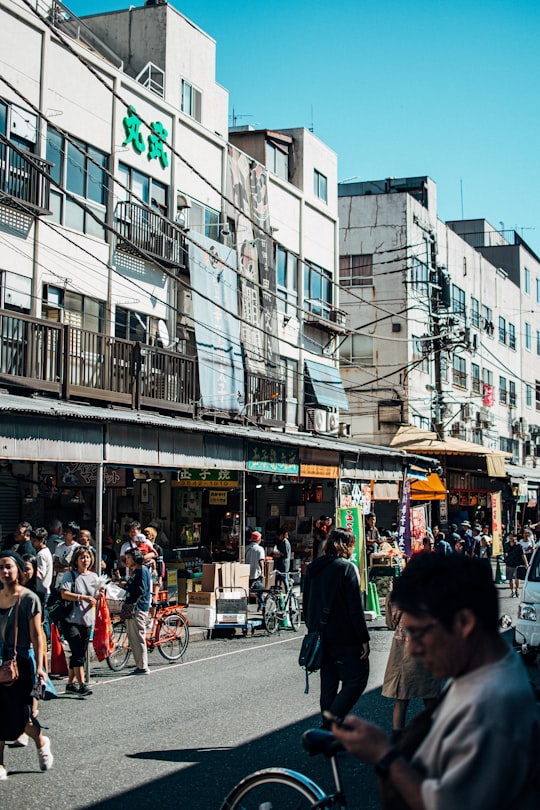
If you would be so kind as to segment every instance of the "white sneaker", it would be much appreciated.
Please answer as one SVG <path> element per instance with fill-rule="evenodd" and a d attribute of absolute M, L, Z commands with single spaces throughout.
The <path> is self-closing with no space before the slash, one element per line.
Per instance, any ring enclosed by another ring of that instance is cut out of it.
<path fill-rule="evenodd" d="M 52 768 L 54 760 L 51 750 L 50 739 L 44 735 L 44 743 L 42 747 L 38 749 L 38 755 L 40 770 L 42 771 L 46 771 Z"/>
<path fill-rule="evenodd" d="M 16 747 L 26 747 L 28 744 L 29 737 L 26 733 L 22 733 L 15 741 L 13 744 Z"/>
<path fill-rule="evenodd" d="M 7 780 L 7 771 L 5 767 L 4 766 L 0 766 L 0 781 L 4 781 Z"/>

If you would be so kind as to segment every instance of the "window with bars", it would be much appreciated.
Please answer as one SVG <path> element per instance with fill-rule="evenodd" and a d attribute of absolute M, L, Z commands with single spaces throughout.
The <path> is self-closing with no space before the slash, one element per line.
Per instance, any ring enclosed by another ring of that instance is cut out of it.
<path fill-rule="evenodd" d="M 531 351 L 532 343 L 532 332 L 530 323 L 525 322 L 525 337 L 524 335 L 525 342 L 525 348 L 527 351 Z"/>
<path fill-rule="evenodd" d="M 306 262 L 304 269 L 304 304 L 306 309 L 316 315 L 329 319 L 332 308 L 333 297 L 332 290 L 332 276 L 330 272 L 319 266 L 310 262 Z"/>
<path fill-rule="evenodd" d="M 532 407 L 532 394 L 533 392 L 532 385 L 531 385 L 527 383 L 525 384 L 526 402 L 526 406 L 528 407 Z"/>
<path fill-rule="evenodd" d="M 340 263 L 339 267 L 340 273 L 340 285 L 344 287 L 365 286 L 371 286 L 373 283 L 373 258 L 372 254 L 357 254 L 355 255 L 346 255 L 340 256 Z"/>
<path fill-rule="evenodd" d="M 296 317 L 297 313 L 298 285 L 297 273 L 298 263 L 296 256 L 280 246 L 276 246 L 276 266 L 277 288 L 277 305 L 279 310 L 291 317 Z"/>
<path fill-rule="evenodd" d="M 373 345 L 373 338 L 371 335 L 357 334 L 347 336 L 340 347 L 340 361 L 343 363 L 349 363 L 353 365 L 364 366 L 373 366 L 374 362 L 373 356 L 374 352 Z"/>
<path fill-rule="evenodd" d="M 480 326 L 480 307 L 478 299 L 471 297 L 471 322 L 472 326 L 479 328 Z"/>
<path fill-rule="evenodd" d="M 505 377 L 501 376 L 499 378 L 499 400 L 501 404 L 507 404 L 507 381 Z"/>
<path fill-rule="evenodd" d="M 46 284 L 43 287 L 42 313 L 44 318 L 59 323 L 66 323 L 78 328 L 97 333 L 102 333 L 104 324 L 105 305 L 102 301 L 65 289 Z"/>
<path fill-rule="evenodd" d="M 508 404 L 512 407 L 516 407 L 517 403 L 516 382 L 511 380 L 510 379 L 508 389 Z"/>
<path fill-rule="evenodd" d="M 509 348 L 515 350 L 516 348 L 516 334 L 515 325 L 511 323 L 508 323 L 508 344 Z"/>
<path fill-rule="evenodd" d="M 466 308 L 465 301 L 465 290 L 464 290 L 453 283 L 452 288 L 452 307 L 454 314 L 465 317 Z"/>
<path fill-rule="evenodd" d="M 466 362 L 465 358 L 455 355 L 453 359 L 453 384 L 459 387 L 463 388 L 467 388 L 467 383 Z"/>

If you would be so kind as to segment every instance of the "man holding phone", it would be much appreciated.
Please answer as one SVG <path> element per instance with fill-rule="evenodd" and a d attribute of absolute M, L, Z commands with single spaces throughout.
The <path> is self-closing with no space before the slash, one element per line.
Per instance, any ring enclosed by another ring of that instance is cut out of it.
<path fill-rule="evenodd" d="M 409 763 L 380 728 L 357 717 L 347 716 L 344 725 L 332 724 L 332 731 L 348 751 L 374 766 L 379 776 L 390 783 L 412 810 L 453 810 L 458 807 L 479 810 L 532 810 L 537 807 L 540 793 L 540 760 L 533 752 L 540 750 L 540 721 L 536 701 L 522 663 L 500 636 L 498 626 L 498 597 L 490 569 L 479 560 L 461 555 L 442 556 L 424 554 L 415 558 L 395 584 L 391 600 L 402 612 L 402 625 L 407 635 L 411 654 L 420 658 L 435 677 L 451 679 L 449 686 L 434 712 L 429 730 Z"/>

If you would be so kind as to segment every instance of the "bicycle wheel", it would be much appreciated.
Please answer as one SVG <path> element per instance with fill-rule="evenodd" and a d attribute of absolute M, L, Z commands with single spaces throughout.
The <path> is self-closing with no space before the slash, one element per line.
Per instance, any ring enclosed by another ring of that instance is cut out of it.
<path fill-rule="evenodd" d="M 263 621 L 266 631 L 271 634 L 275 633 L 278 627 L 278 603 L 272 593 L 268 593 L 263 608 Z"/>
<path fill-rule="evenodd" d="M 156 646 L 162 656 L 166 659 L 170 661 L 178 660 L 185 652 L 188 646 L 189 640 L 189 626 L 184 615 L 178 612 L 174 612 L 166 615 L 159 620 L 156 631 Z"/>
<path fill-rule="evenodd" d="M 296 594 L 290 592 L 289 599 L 289 603 L 288 608 L 290 624 L 292 629 L 297 632 L 300 626 L 300 610 L 298 600 Z"/>
<path fill-rule="evenodd" d="M 114 650 L 106 659 L 107 664 L 112 671 L 121 671 L 126 665 L 131 652 L 125 623 L 120 621 L 113 624 L 112 633 L 113 631 Z"/>
<path fill-rule="evenodd" d="M 327 796 L 318 785 L 308 778 L 299 773 L 286 769 L 265 769 L 254 773 L 244 778 L 239 784 L 235 786 L 226 798 L 220 810 L 306 810 L 315 806 L 320 807 L 332 807 L 322 802 Z"/>

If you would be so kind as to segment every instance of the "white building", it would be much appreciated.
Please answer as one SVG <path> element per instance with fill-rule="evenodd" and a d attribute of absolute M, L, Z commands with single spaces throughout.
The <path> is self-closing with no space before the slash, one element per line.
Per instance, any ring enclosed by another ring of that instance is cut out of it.
<path fill-rule="evenodd" d="M 350 332 L 341 345 L 341 371 L 349 395 L 352 434 L 356 440 L 420 448 L 421 440 L 403 429 L 407 426 L 434 432 L 442 439 L 452 437 L 471 442 L 489 450 L 508 453 L 513 463 L 524 469 L 508 468 L 522 485 L 520 499 L 534 505 L 535 491 L 527 493 L 526 479 L 536 491 L 536 436 L 540 436 L 540 403 L 536 397 L 540 368 L 540 317 L 540 265 L 536 256 L 518 235 L 500 233 L 484 221 L 442 223 L 437 216 L 436 185 L 429 177 L 418 177 L 339 185 L 341 305 L 350 315 Z M 464 461 L 445 457 L 450 471 L 447 481 L 453 507 L 474 507 L 483 494 L 502 486 L 482 463 L 473 470 L 475 450 L 471 463 L 464 467 Z M 459 500 L 461 491 L 472 493 L 469 504 Z"/>
<path fill-rule="evenodd" d="M 24 516 L 40 523 L 60 510 L 79 519 L 86 513 L 79 500 L 63 501 L 57 465 L 88 463 L 130 469 L 136 485 L 123 473 L 106 499 L 106 520 L 120 525 L 123 513 L 146 519 L 157 512 L 178 535 L 183 518 L 172 487 L 181 471 L 226 470 L 236 495 L 222 501 L 222 512 L 260 519 L 267 507 L 253 490 L 245 516 L 241 479 L 256 474 L 293 476 L 314 511 L 333 511 L 338 498 L 333 486 L 322 489 L 316 478 L 337 480 L 348 450 L 324 437 L 335 436 L 348 405 L 338 367 L 337 340 L 345 328 L 345 314 L 337 308 L 337 155 L 304 129 L 228 133 L 228 93 L 215 81 L 215 41 L 171 6 L 157 2 L 78 20 L 49 3 L 0 0 L 0 45 L 4 64 L 0 90 L 0 302 L 3 336 L 0 381 L 6 392 L 0 399 L 6 435 L 3 457 L 24 465 L 8 471 L 7 489 L 22 496 Z M 389 453 L 394 478 L 402 473 L 403 453 Z M 288 493 L 287 504 L 272 496 L 282 511 L 304 495 Z M 4 506 L 12 523 L 12 494 Z M 358 446 L 350 447 L 351 458 L 358 458 Z"/>

